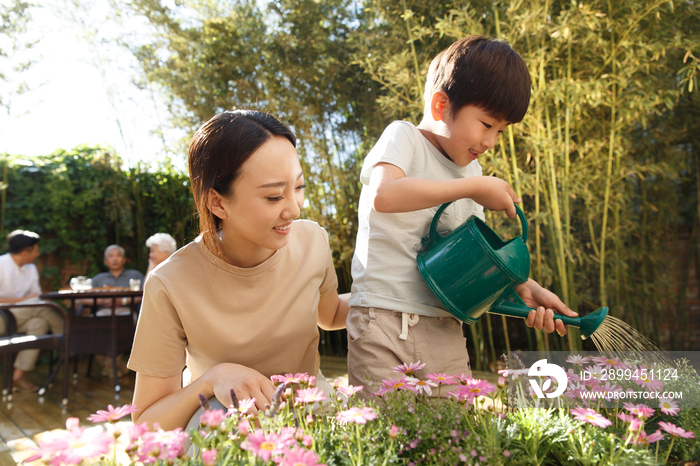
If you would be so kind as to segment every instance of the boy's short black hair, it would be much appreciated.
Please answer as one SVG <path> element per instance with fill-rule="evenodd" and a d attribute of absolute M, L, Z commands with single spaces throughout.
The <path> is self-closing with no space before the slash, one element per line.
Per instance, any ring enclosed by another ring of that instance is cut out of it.
<path fill-rule="evenodd" d="M 459 109 L 469 105 L 473 105 L 482 109 L 495 118 L 512 123 L 520 122 L 524 117 L 529 105 L 531 82 L 530 74 L 523 59 L 504 41 L 475 35 L 466 37 L 454 43 L 437 55 L 431 63 L 425 86 L 425 98 L 428 102 L 434 93 L 440 91 L 445 92 L 450 101 L 453 119 Z"/>
<path fill-rule="evenodd" d="M 12 254 L 18 254 L 25 250 L 30 248 L 39 243 L 40 237 L 38 234 L 30 231 L 22 230 L 16 230 L 7 235 L 7 240 L 8 252 Z"/>

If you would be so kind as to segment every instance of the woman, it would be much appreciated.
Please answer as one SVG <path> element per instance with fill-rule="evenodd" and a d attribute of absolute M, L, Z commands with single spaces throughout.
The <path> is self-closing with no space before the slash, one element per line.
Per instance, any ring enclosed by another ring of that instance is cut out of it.
<path fill-rule="evenodd" d="M 149 258 L 146 276 L 147 277 L 155 267 L 167 259 L 178 248 L 175 239 L 170 235 L 166 233 L 157 233 L 146 239 L 146 245 L 149 249 Z"/>
<path fill-rule="evenodd" d="M 269 377 L 275 374 L 305 372 L 316 375 L 319 367 L 317 325 L 329 330 L 345 327 L 348 294 L 338 297 L 336 278 L 326 232 L 314 222 L 297 219 L 304 201 L 303 174 L 295 148 L 296 138 L 288 128 L 269 115 L 253 111 L 231 111 L 216 115 L 197 131 L 189 146 L 189 170 L 192 190 L 199 214 L 201 234 L 195 241 L 180 249 L 150 275 L 145 288 L 142 308 L 129 365 L 137 373 L 133 402 L 139 410 L 133 416 L 134 422 L 158 422 L 163 429 L 183 427 L 199 406 L 198 396 L 215 397 L 225 406 L 231 405 L 230 390 L 234 390 L 239 399 L 255 398 L 256 409 L 264 409 L 270 402 L 275 389 Z M 186 365 L 190 380 L 181 376 Z"/>

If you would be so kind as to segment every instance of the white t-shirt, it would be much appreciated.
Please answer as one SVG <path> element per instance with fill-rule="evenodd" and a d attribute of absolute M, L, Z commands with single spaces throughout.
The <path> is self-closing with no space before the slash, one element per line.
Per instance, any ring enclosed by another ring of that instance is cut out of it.
<path fill-rule="evenodd" d="M 41 293 L 41 289 L 39 283 L 39 276 L 37 268 L 34 263 L 26 264 L 21 267 L 13 260 L 10 253 L 0 256 L 0 301 L 4 298 L 21 298 L 34 293 Z"/>
<path fill-rule="evenodd" d="M 440 206 L 406 213 L 379 213 L 372 208 L 368 186 L 372 169 L 379 162 L 389 163 L 398 167 L 409 177 L 436 180 L 456 179 L 482 175 L 482 169 L 477 160 L 463 167 L 452 162 L 427 140 L 413 124 L 403 121 L 395 121 L 388 126 L 365 160 L 361 172 L 361 180 L 363 187 L 360 198 L 358 235 L 352 265 L 353 282 L 350 306 L 374 307 L 421 315 L 442 317 L 451 316 L 425 283 L 416 265 L 416 257 L 422 246 L 421 241 L 428 233 L 434 215 Z M 474 214 L 483 219 L 483 207 L 470 199 L 461 199 L 451 204 L 441 216 L 436 230 L 443 235 L 455 229 Z"/>

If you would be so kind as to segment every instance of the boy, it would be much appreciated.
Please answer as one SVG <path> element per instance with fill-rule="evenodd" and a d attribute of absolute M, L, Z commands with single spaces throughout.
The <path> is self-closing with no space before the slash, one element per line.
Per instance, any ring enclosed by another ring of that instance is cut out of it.
<path fill-rule="evenodd" d="M 469 373 L 468 354 L 460 322 L 445 310 L 422 279 L 416 264 L 416 256 L 436 211 L 441 204 L 454 200 L 441 217 L 437 230 L 443 234 L 453 230 L 473 214 L 483 219 L 483 208 L 506 212 L 511 219 L 516 216 L 514 204 L 521 201 L 508 183 L 495 177 L 483 177 L 477 157 L 495 146 L 499 135 L 509 124 L 521 121 L 526 113 L 530 96 L 530 76 L 523 59 L 504 42 L 477 36 L 471 36 L 456 42 L 436 56 L 430 66 L 424 93 L 424 116 L 418 127 L 402 120 L 389 125 L 364 162 L 361 174 L 363 186 L 360 199 L 358 236 L 352 268 L 353 282 L 347 326 L 349 384 L 368 386 L 396 376 L 390 367 L 420 360 L 428 372 L 451 374 Z M 553 320 L 553 309 L 570 316 L 577 316 L 555 295 L 530 280 L 515 289 L 528 306 L 538 308 L 525 320 L 528 326 L 566 334 L 563 322 Z M 416 377 L 423 377 L 423 371 L 416 371 Z"/>

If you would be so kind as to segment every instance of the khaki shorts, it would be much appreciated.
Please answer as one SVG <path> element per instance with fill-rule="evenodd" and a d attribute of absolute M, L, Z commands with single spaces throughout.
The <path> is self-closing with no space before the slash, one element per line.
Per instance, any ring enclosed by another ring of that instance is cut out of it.
<path fill-rule="evenodd" d="M 453 317 L 438 317 L 420 316 L 393 311 L 375 308 L 351 307 L 347 319 L 348 349 L 348 371 L 349 385 L 365 385 L 364 393 L 370 394 L 368 387 L 378 387 L 384 379 L 398 379 L 403 375 L 391 369 L 397 365 L 420 361 L 426 364 L 425 368 L 415 373 L 416 378 L 424 379 L 427 373 L 440 373 L 451 375 L 470 374 L 469 359 L 461 323 Z M 403 332 L 406 340 L 399 338 Z"/>

